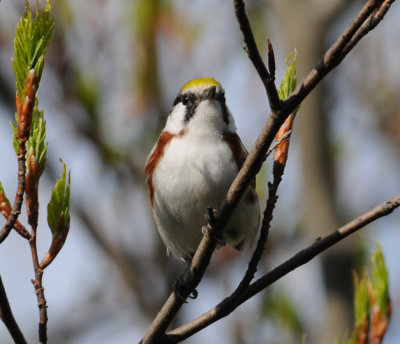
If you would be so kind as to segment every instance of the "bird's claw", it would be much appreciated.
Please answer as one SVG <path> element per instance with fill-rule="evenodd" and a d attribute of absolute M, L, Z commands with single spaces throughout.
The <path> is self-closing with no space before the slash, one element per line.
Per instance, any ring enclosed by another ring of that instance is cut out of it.
<path fill-rule="evenodd" d="M 188 288 L 187 286 L 191 284 L 192 279 L 190 269 L 189 271 L 189 267 L 180 277 L 176 279 L 173 285 L 173 289 L 174 293 L 178 299 L 185 303 L 187 303 L 186 299 L 189 297 L 191 299 L 196 299 L 198 296 L 198 291 L 195 289 L 191 291 L 189 295 L 187 295 L 188 293 Z"/>
<path fill-rule="evenodd" d="M 211 236 L 220 246 L 226 246 L 226 242 L 224 238 L 218 235 L 216 235 L 214 228 L 209 226 L 203 226 L 202 229 L 202 233 L 205 235 Z"/>

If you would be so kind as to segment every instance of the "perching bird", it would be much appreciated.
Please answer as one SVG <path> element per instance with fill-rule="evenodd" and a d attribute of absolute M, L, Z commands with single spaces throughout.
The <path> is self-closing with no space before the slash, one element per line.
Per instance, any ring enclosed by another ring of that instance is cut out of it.
<path fill-rule="evenodd" d="M 165 127 L 148 157 L 145 169 L 146 181 L 150 194 L 150 198 L 157 229 L 166 247 L 175 257 L 190 261 L 202 237 L 201 227 L 206 224 L 207 207 L 218 208 L 248 154 L 237 133 L 234 119 L 226 104 L 224 90 L 218 82 L 212 78 L 201 78 L 187 82 L 180 90 L 174 102 Z M 223 238 L 229 246 L 239 250 L 252 248 L 258 233 L 260 217 L 259 204 L 254 181 L 246 191 L 223 232 Z"/>

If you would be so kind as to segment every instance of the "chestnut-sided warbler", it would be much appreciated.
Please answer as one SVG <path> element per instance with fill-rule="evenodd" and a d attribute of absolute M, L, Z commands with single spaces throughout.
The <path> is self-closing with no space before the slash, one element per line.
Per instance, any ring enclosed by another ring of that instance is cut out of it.
<path fill-rule="evenodd" d="M 180 90 L 174 102 L 165 127 L 148 157 L 145 169 L 146 181 L 150 194 L 150 198 L 157 229 L 167 248 L 175 257 L 190 261 L 202 237 L 202 226 L 206 224 L 207 207 L 218 208 L 248 154 L 237 133 L 234 119 L 226 104 L 224 90 L 218 82 L 212 78 L 201 78 L 187 82 Z M 254 181 L 246 191 L 223 232 L 223 238 L 226 243 L 238 250 L 251 248 L 257 236 L 260 218 L 259 204 Z"/>

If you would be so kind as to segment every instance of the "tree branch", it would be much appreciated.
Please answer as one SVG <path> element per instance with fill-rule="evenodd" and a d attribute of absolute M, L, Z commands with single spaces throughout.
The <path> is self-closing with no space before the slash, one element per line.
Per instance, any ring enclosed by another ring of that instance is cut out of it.
<path fill-rule="evenodd" d="M 8 216 L 6 224 L 3 227 L 0 232 L 0 243 L 2 243 L 7 237 L 14 226 L 17 220 L 21 210 L 25 188 L 25 156 L 26 154 L 25 141 L 23 142 L 19 142 L 18 159 L 18 185 L 12 210 L 11 211 L 10 216 Z"/>
<path fill-rule="evenodd" d="M 8 300 L 4 286 L 0 275 L 0 317 L 4 323 L 16 344 L 25 344 L 27 343 L 14 317 L 10 306 Z"/>
<path fill-rule="evenodd" d="M 281 278 L 300 266 L 305 264 L 318 255 L 343 239 L 376 220 L 391 213 L 400 206 L 400 194 L 384 202 L 351 221 L 329 235 L 323 238 L 318 238 L 313 244 L 302 250 L 260 278 L 249 286 L 235 304 L 228 302 L 229 296 L 216 306 L 198 318 L 168 333 L 167 338 L 167 343 L 176 343 L 187 338 L 220 319 L 228 315 L 240 305 Z"/>
<path fill-rule="evenodd" d="M 48 319 L 47 314 L 47 304 L 46 299 L 44 293 L 44 288 L 42 282 L 43 274 L 43 270 L 40 266 L 37 250 L 36 239 L 36 234 L 37 230 L 36 226 L 33 226 L 31 236 L 29 242 L 31 250 L 33 266 L 34 267 L 35 279 L 32 279 L 31 281 L 34 287 L 37 299 L 37 303 L 39 312 L 39 344 L 47 344 L 47 323 Z"/>
<path fill-rule="evenodd" d="M 269 66 L 270 70 L 268 71 L 259 53 L 249 21 L 245 11 L 245 7 L 244 2 L 235 0 L 234 5 L 235 13 L 241 30 L 243 34 L 245 44 L 244 48 L 257 71 L 264 86 L 267 92 L 270 105 L 272 111 L 279 111 L 281 108 L 280 101 L 277 90 L 275 86 L 275 61 L 271 43 L 268 39 L 268 48 Z"/>

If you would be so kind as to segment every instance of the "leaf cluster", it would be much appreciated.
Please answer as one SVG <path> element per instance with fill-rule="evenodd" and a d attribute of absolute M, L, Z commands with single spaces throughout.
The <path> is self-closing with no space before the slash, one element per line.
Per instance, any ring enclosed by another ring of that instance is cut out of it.
<path fill-rule="evenodd" d="M 30 69 L 34 69 L 37 77 L 37 86 L 38 88 L 44 65 L 44 56 L 51 41 L 54 31 L 55 24 L 54 17 L 50 13 L 51 8 L 49 0 L 46 5 L 40 13 L 39 7 L 36 12 L 36 16 L 33 16 L 28 1 L 25 1 L 25 11 L 18 24 L 16 30 L 16 37 L 14 43 L 14 59 L 12 59 L 12 64 L 16 78 L 16 86 L 18 94 L 22 97 L 24 94 L 24 87 L 27 73 Z"/>
<path fill-rule="evenodd" d="M 287 68 L 281 82 L 280 86 L 278 90 L 278 94 L 281 100 L 285 100 L 289 98 L 289 97 L 295 89 L 297 85 L 297 71 L 296 64 L 297 50 L 295 49 L 293 53 L 289 54 L 285 61 Z M 293 120 L 296 114 L 300 107 L 300 105 L 295 108 L 292 114 Z"/>
<path fill-rule="evenodd" d="M 296 63 L 297 52 L 295 49 L 294 52 L 289 55 L 285 60 L 287 67 L 286 71 L 281 81 L 280 88 L 279 86 L 278 93 L 280 99 L 285 100 L 288 98 L 295 89 L 297 84 Z"/>
<path fill-rule="evenodd" d="M 356 273 L 354 273 L 354 330 L 352 336 L 337 342 L 340 344 L 371 343 L 378 343 L 382 340 L 387 328 L 390 317 L 390 313 L 391 307 L 390 303 L 388 277 L 388 273 L 383 254 L 382 248 L 379 244 L 376 251 L 371 254 L 370 259 L 370 268 L 362 273 L 361 277 Z M 380 341 L 375 341 L 378 337 Z"/>

